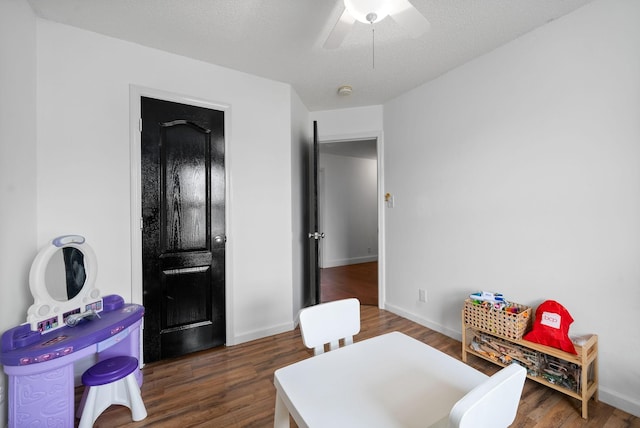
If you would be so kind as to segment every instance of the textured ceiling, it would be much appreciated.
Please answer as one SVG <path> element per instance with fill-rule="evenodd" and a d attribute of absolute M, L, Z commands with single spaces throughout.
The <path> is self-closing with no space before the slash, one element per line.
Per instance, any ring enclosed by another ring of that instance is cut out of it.
<path fill-rule="evenodd" d="M 322 45 L 342 11 L 342 0 L 28 0 L 33 9 L 40 17 L 256 75 L 291 84 L 310 111 L 380 104 L 426 82 L 531 30 L 572 11 L 593 0 L 410 0 L 413 5 L 431 22 L 431 30 L 416 39 L 392 20 L 386 19 L 375 25 L 375 45 L 370 24 L 356 23 L 339 49 L 327 50 Z M 346 84 L 353 86 L 352 96 L 337 96 L 337 87 Z M 375 46 L 375 68 L 372 63 Z"/>

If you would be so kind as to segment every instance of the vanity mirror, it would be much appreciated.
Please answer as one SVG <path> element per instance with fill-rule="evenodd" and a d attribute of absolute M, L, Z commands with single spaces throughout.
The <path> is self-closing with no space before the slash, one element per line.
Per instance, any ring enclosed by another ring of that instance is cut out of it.
<path fill-rule="evenodd" d="M 27 321 L 31 326 L 31 331 L 39 331 L 43 333 L 54 330 L 65 325 L 70 316 L 75 314 L 96 314 L 103 310 L 103 302 L 99 291 L 95 286 L 95 280 L 97 272 L 97 263 L 95 255 L 92 249 L 85 241 L 84 237 L 77 235 L 65 235 L 54 239 L 39 251 L 32 264 L 29 277 L 30 289 L 34 299 L 34 303 L 28 310 Z M 70 320 L 77 322 L 79 315 L 74 315 Z"/>

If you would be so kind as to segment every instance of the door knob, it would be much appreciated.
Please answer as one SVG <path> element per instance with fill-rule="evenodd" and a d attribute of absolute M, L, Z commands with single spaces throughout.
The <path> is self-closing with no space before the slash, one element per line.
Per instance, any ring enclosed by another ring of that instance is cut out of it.
<path fill-rule="evenodd" d="M 226 242 L 226 236 L 224 235 L 218 235 L 213 238 L 215 244 L 221 244 Z"/>

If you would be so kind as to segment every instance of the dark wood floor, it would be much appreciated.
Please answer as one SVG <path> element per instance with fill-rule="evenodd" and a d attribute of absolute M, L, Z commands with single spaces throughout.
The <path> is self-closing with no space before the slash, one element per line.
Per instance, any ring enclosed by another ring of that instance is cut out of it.
<path fill-rule="evenodd" d="M 378 262 L 376 261 L 321 269 L 321 301 L 325 302 L 354 297 L 358 298 L 363 305 L 369 305 L 378 306 Z"/>
<path fill-rule="evenodd" d="M 186 428 L 194 427 L 273 427 L 275 392 L 272 375 L 276 369 L 312 356 L 312 351 L 304 348 L 298 328 L 292 331 L 231 347 L 199 352 L 188 356 L 149 364 L 143 369 L 144 379 L 142 394 L 149 415 L 144 421 L 131 422 L 129 409 L 121 406 L 112 406 L 99 417 L 94 426 L 103 428 L 122 427 Z M 513 427 L 531 428 L 578 427 L 629 427 L 640 428 L 640 419 L 603 403 L 589 402 L 590 420 L 581 419 L 579 402 L 562 394 L 531 381 L 526 381 L 517 417 Z M 461 355 L 460 342 L 374 306 L 361 306 L 362 332 L 355 337 L 355 342 L 391 331 L 400 331 L 459 359 Z M 495 373 L 498 367 L 470 355 L 470 364 L 488 375 Z M 82 390 L 78 388 L 75 395 L 78 402 Z"/>

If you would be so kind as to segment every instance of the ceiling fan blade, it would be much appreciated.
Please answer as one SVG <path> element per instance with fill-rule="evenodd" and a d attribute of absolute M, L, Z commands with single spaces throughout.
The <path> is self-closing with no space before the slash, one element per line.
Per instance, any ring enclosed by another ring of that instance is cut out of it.
<path fill-rule="evenodd" d="M 431 25 L 427 19 L 407 0 L 393 0 L 392 4 L 392 8 L 390 13 L 390 17 L 401 26 L 409 31 L 413 37 L 418 37 L 428 31 Z"/>
<path fill-rule="evenodd" d="M 326 49 L 334 49 L 339 47 L 342 43 L 351 29 L 356 19 L 345 9 L 344 10 L 334 27 L 327 38 L 323 46 Z"/>

